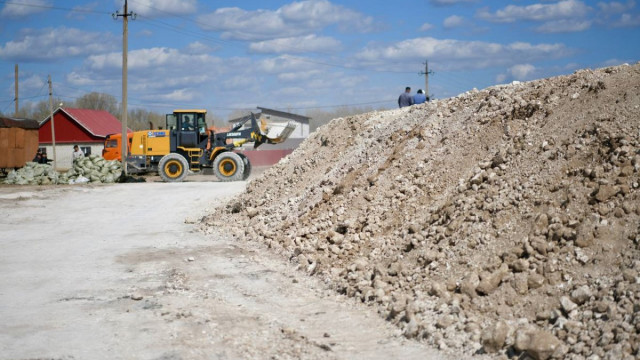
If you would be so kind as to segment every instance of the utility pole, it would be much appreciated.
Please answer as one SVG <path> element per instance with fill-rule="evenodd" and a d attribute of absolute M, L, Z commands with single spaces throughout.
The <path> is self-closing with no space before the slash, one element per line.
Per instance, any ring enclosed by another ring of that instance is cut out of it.
<path fill-rule="evenodd" d="M 128 53 L 128 17 L 135 19 L 136 14 L 128 12 L 128 1 L 125 0 L 124 7 L 124 14 L 117 12 L 112 15 L 115 20 L 119 17 L 123 17 L 123 47 L 122 70 L 122 104 L 123 108 L 122 115 L 121 153 L 121 157 L 124 175 L 128 175 L 127 166 L 127 153 L 128 140 L 127 109 L 127 71 L 128 63 L 127 65 Z"/>
<path fill-rule="evenodd" d="M 51 77 L 52 76 L 48 75 L 49 95 L 50 120 L 51 124 L 52 140 L 53 162 L 53 166 L 54 170 L 57 170 L 56 151 L 55 137 L 54 116 L 53 109 L 52 88 L 52 84 Z"/>
<path fill-rule="evenodd" d="M 425 63 L 425 71 L 420 73 L 420 75 L 424 75 L 425 77 L 425 94 L 427 97 L 427 99 L 430 99 L 429 90 L 429 75 L 434 73 L 430 71 L 429 72 L 428 65 L 428 59 L 426 59 L 424 65 Z"/>
<path fill-rule="evenodd" d="M 18 64 L 15 64 L 15 111 L 14 116 L 16 117 L 18 116 L 19 106 L 19 85 L 18 68 Z"/>

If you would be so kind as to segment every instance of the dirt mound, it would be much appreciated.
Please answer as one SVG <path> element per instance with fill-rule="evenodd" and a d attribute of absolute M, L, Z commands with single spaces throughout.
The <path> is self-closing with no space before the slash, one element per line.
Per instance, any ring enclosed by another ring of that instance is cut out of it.
<path fill-rule="evenodd" d="M 513 357 L 525 353 L 536 359 L 559 357 L 581 359 L 591 355 L 614 359 L 639 357 L 640 334 L 640 63 L 596 70 L 581 70 L 572 75 L 471 91 L 457 97 L 401 109 L 336 119 L 319 129 L 292 154 L 248 185 L 247 192 L 204 220 L 203 228 L 222 227 L 243 239 L 264 241 L 309 273 L 320 277 L 337 290 L 375 307 L 381 315 L 401 328 L 407 337 L 418 338 L 440 348 L 473 353 L 502 353 Z"/>

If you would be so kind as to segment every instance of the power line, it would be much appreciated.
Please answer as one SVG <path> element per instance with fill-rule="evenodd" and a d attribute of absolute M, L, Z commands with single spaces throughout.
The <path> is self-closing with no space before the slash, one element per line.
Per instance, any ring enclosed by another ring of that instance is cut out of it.
<path fill-rule="evenodd" d="M 11 5 L 29 7 L 46 9 L 55 10 L 59 10 L 75 12 L 89 13 L 102 14 L 110 14 L 110 12 L 98 11 L 85 8 L 68 8 L 48 5 L 28 3 L 10 1 L 0 0 L 0 3 Z"/>
<path fill-rule="evenodd" d="M 179 33 L 179 34 L 188 35 L 208 41 L 216 43 L 225 43 L 225 41 L 207 36 L 188 30 L 182 29 L 178 27 L 162 21 L 154 19 L 146 18 L 139 15 L 139 20 L 150 25 L 154 26 Z"/>
<path fill-rule="evenodd" d="M 331 67 L 340 68 L 357 71 L 368 71 L 382 73 L 401 73 L 410 74 L 415 73 L 410 71 L 383 70 L 368 68 L 350 66 L 314 60 L 294 55 L 285 54 L 284 56 L 295 59 L 299 61 L 304 62 Z M 219 39 L 214 39 L 201 33 L 182 29 L 158 20 L 146 20 L 158 22 L 166 26 L 168 30 L 174 31 L 182 34 L 194 36 L 218 43 L 228 44 L 232 46 L 236 46 L 236 43 L 243 43 L 250 42 L 247 40 L 241 40 L 231 41 Z M 194 18 L 168 12 L 158 8 L 145 4 L 136 4 L 161 12 L 171 17 L 179 18 L 199 25 L 203 27 L 207 25 Z M 300 51 L 300 48 L 283 45 L 280 45 L 290 50 Z M 329 53 L 316 51 L 307 51 L 311 53 L 326 55 L 330 55 Z"/>
<path fill-rule="evenodd" d="M 140 16 L 140 19 L 149 24 L 159 27 L 163 27 L 167 30 L 220 44 L 228 44 L 232 46 L 238 46 L 234 43 L 244 43 L 249 42 L 243 40 L 229 41 L 221 39 L 212 38 L 204 33 L 181 29 L 168 23 L 158 20 Z M 284 56 L 304 62 L 330 67 L 340 68 L 355 71 L 364 71 L 380 73 L 389 73 L 412 74 L 412 71 L 401 71 L 380 69 L 368 68 L 360 66 L 350 66 L 328 62 L 314 60 L 294 55 L 284 54 Z M 111 12 L 93 10 L 82 8 L 70 8 L 55 6 L 38 4 L 20 3 L 12 1 L 0 0 L 0 3 L 21 6 L 73 12 L 104 14 L 111 14 Z M 142 6 L 164 13 L 171 17 L 181 18 L 202 26 L 207 25 L 194 18 L 168 12 L 152 6 L 144 4 L 135 4 Z M 299 47 L 283 46 L 290 50 L 300 51 Z M 330 54 L 316 51 L 308 51 L 308 53 L 313 53 L 326 55 Z"/>
<path fill-rule="evenodd" d="M 292 55 L 284 54 L 283 57 L 287 57 L 295 59 L 299 61 L 322 65 L 331 67 L 342 68 L 350 70 L 361 71 L 366 71 L 382 73 L 395 73 L 410 74 L 414 74 L 414 71 L 405 71 L 385 70 L 381 70 L 369 68 L 359 67 L 354 67 L 318 61 Z"/>

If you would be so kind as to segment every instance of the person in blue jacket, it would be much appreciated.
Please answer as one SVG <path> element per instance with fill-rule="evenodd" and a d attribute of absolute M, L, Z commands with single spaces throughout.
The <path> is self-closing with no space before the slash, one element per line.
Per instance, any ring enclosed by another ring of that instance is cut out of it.
<path fill-rule="evenodd" d="M 421 104 L 426 102 L 427 100 L 426 96 L 423 91 L 422 89 L 419 89 L 415 95 L 413 97 L 414 104 Z"/>

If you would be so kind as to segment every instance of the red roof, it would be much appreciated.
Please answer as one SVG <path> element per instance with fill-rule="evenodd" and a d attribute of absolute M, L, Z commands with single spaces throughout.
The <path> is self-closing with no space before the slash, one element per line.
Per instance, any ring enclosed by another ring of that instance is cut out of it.
<path fill-rule="evenodd" d="M 118 133 L 122 133 L 122 124 L 118 119 L 108 112 L 103 110 L 78 109 L 74 108 L 60 108 L 55 112 L 60 111 L 66 112 L 65 113 L 87 131 L 94 136 L 105 137 L 110 134 Z M 41 123 L 41 127 L 45 123 L 50 120 L 50 116 Z M 132 132 L 129 128 L 127 132 Z"/>

